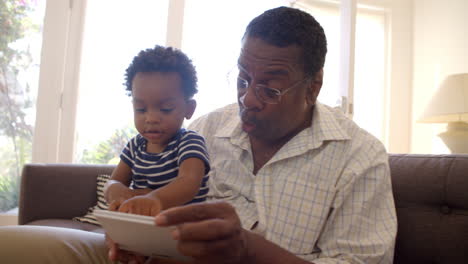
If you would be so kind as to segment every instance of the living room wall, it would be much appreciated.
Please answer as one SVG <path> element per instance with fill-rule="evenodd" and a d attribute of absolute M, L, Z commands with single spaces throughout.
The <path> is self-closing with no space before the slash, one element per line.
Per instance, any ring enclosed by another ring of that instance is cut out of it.
<path fill-rule="evenodd" d="M 411 153 L 450 153 L 437 134 L 445 130 L 446 124 L 423 124 L 416 122 L 421 116 L 430 100 L 437 89 L 439 84 L 447 75 L 457 73 L 468 73 L 468 4 L 468 0 L 414 0 L 413 10 L 414 14 L 413 68 L 412 123 Z"/>

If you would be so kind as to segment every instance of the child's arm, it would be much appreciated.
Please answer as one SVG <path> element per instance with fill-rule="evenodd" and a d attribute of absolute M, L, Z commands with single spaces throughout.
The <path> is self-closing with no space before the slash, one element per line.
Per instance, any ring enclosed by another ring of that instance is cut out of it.
<path fill-rule="evenodd" d="M 162 210 L 187 203 L 194 199 L 200 189 L 203 178 L 205 174 L 205 162 L 198 158 L 189 158 L 184 160 L 179 167 L 179 172 L 177 177 L 170 183 L 165 186 L 151 192 L 145 196 L 158 198 L 161 202 Z"/>
<path fill-rule="evenodd" d="M 104 195 L 108 203 L 111 203 L 115 201 L 121 201 L 126 200 L 133 197 L 137 195 L 141 195 L 146 194 L 152 190 L 148 190 L 150 189 L 133 190 L 128 187 L 131 181 L 131 168 L 124 162 L 121 159 L 117 166 L 113 171 L 110 180 L 106 183 L 104 191 Z"/>
<path fill-rule="evenodd" d="M 198 158 L 189 158 L 180 163 L 178 175 L 172 182 L 162 187 L 152 191 L 145 195 L 130 199 L 124 202 L 119 209 L 119 211 L 123 212 L 147 215 L 155 215 L 159 213 L 159 211 L 172 207 L 185 204 L 193 199 L 199 191 L 205 172 L 205 162 Z"/>

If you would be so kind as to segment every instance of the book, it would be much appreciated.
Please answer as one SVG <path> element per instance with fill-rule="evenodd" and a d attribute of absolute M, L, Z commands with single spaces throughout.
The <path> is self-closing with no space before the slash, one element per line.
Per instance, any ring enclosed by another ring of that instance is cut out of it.
<path fill-rule="evenodd" d="M 107 234 L 121 249 L 133 252 L 146 256 L 165 258 L 186 261 L 192 258 L 182 255 L 177 249 L 177 241 L 172 238 L 171 231 L 174 227 L 160 227 L 155 225 L 154 217 L 125 213 L 98 209 L 93 212 L 99 222 L 105 230 Z"/>

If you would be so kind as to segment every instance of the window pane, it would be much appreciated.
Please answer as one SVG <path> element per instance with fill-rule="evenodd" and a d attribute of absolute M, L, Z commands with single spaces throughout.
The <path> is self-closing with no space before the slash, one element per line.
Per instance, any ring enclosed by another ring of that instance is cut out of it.
<path fill-rule="evenodd" d="M 360 10 L 357 17 L 356 34 L 355 66 L 354 113 L 353 120 L 363 128 L 378 138 L 385 143 L 384 123 L 385 117 L 385 81 L 384 77 L 385 67 L 385 21 L 384 13 L 376 11 L 373 14 L 372 11 Z"/>
<path fill-rule="evenodd" d="M 34 0 L 27 1 L 1 0 L 0 6 L 0 106 L 0 212 L 4 212 L 17 207 L 21 169 L 24 164 L 31 161 L 31 149 L 35 118 L 35 105 L 38 86 L 39 68 L 42 39 L 42 28 L 46 1 Z"/>
<path fill-rule="evenodd" d="M 87 4 L 81 64 L 80 70 L 79 101 L 77 115 L 77 139 L 75 161 L 81 163 L 106 163 L 118 161 L 119 154 L 129 138 L 135 134 L 133 127 L 133 113 L 130 98 L 126 94 L 124 84 L 124 73 L 133 58 L 140 50 L 153 47 L 157 44 L 165 46 L 168 1 L 141 0 L 125 1 L 88 1 Z"/>
<path fill-rule="evenodd" d="M 185 6 L 184 25 L 182 49 L 193 61 L 197 71 L 199 93 L 194 97 L 197 101 L 197 108 L 192 120 L 199 116 L 217 108 L 224 106 L 230 103 L 236 102 L 236 91 L 228 89 L 227 78 L 227 74 L 230 69 L 236 65 L 240 50 L 241 39 L 247 25 L 252 19 L 268 9 L 283 5 L 287 5 L 287 1 L 282 0 L 260 1 L 243 0 L 231 1 L 210 1 L 186 0 Z"/>
<path fill-rule="evenodd" d="M 297 2 L 295 7 L 300 9 L 314 16 L 314 17 L 320 24 L 323 28 L 327 39 L 327 53 L 324 68 L 324 77 L 323 84 L 317 101 L 330 106 L 339 106 L 341 98 L 339 86 L 339 79 L 335 76 L 339 76 L 340 54 L 340 15 L 339 6 L 335 4 L 319 3 L 308 3 L 304 1 Z"/>
<path fill-rule="evenodd" d="M 354 110 L 353 119 L 360 126 L 372 134 L 385 143 L 385 80 L 384 76 L 385 70 L 385 49 L 386 45 L 385 32 L 385 13 L 381 11 L 364 8 L 358 6 L 358 10 L 356 19 L 355 54 L 355 71 L 354 76 L 355 80 L 353 93 L 354 97 Z M 318 2 L 314 2 L 298 1 L 295 5 L 314 16 L 324 29 L 327 38 L 328 50 L 327 56 L 324 68 L 324 82 L 318 100 L 323 103 L 332 106 L 338 106 L 337 103 L 340 97 L 338 77 L 339 76 L 340 50 L 340 13 L 338 5 Z"/>

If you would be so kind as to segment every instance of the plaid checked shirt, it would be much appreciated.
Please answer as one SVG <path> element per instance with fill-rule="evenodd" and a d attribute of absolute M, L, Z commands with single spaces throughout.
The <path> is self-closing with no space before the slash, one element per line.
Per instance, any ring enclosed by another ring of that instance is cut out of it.
<path fill-rule="evenodd" d="M 330 263 L 392 263 L 397 224 L 388 164 L 388 157 L 384 147 L 379 141 L 343 115 L 340 110 L 317 103 L 314 112 L 311 127 L 302 131 L 287 143 L 254 176 L 252 154 L 247 134 L 241 130 L 237 104 L 233 104 L 215 111 L 193 122 L 190 127 L 205 137 L 209 154 L 211 158 L 210 189 L 208 196 L 212 199 L 223 199 L 229 202 L 235 207 L 244 228 L 261 233 L 265 238 L 306 260 L 319 264 Z"/>

